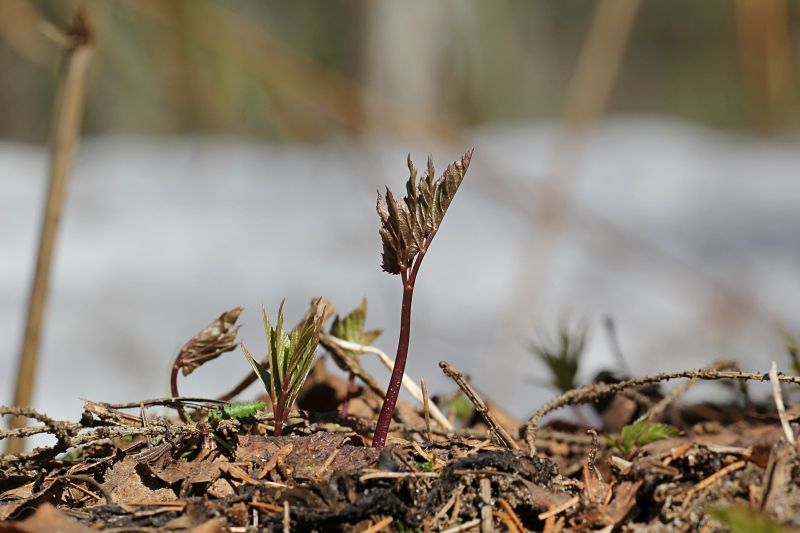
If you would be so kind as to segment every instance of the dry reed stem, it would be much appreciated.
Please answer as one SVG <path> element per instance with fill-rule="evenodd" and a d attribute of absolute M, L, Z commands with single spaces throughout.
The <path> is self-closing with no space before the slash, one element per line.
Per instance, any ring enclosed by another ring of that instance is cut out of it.
<path fill-rule="evenodd" d="M 56 113 L 54 117 L 50 157 L 49 184 L 40 235 L 33 283 L 29 297 L 25 330 L 22 347 L 19 357 L 14 404 L 18 406 L 29 406 L 32 400 L 44 312 L 46 305 L 51 265 L 74 149 L 79 137 L 85 99 L 87 77 L 92 55 L 92 34 L 83 12 L 78 12 L 74 24 L 65 31 L 68 42 L 67 53 L 56 99 Z M 22 451 L 24 440 L 13 438 L 7 441 L 6 452 L 10 454 Z M 10 424 L 11 429 L 23 428 L 27 422 L 25 418 L 13 417 Z"/>
<path fill-rule="evenodd" d="M 787 442 L 797 447 L 797 443 L 792 429 L 789 423 L 786 411 L 777 371 L 777 365 L 775 361 L 772 361 L 771 367 L 769 375 L 772 386 L 773 395 L 777 411 Z"/>
<path fill-rule="evenodd" d="M 536 433 L 539 420 L 548 413 L 565 406 L 592 403 L 631 388 L 636 388 L 646 385 L 676 379 L 687 379 L 714 380 L 730 379 L 760 381 L 770 380 L 769 373 L 744 372 L 736 370 L 723 370 L 705 369 L 703 370 L 685 370 L 668 373 L 660 373 L 627 380 L 611 384 L 598 383 L 585 385 L 569 391 L 554 398 L 543 405 L 532 415 L 525 426 L 524 431 L 530 454 L 534 455 L 536 451 L 535 446 Z M 800 384 L 800 376 L 775 375 L 777 380 L 790 383 Z"/>

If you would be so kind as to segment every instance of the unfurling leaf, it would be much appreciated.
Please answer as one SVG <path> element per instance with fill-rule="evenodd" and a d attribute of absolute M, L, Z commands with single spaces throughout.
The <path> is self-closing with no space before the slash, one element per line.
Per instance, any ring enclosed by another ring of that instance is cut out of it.
<path fill-rule="evenodd" d="M 377 330 L 365 331 L 365 326 L 367 307 L 367 301 L 365 297 L 361 302 L 359 306 L 343 318 L 338 315 L 335 317 L 330 329 L 330 335 L 337 338 L 350 342 L 358 344 L 367 345 L 371 344 L 383 331 Z M 345 353 L 351 356 L 358 355 L 350 350 L 342 349 Z"/>
<path fill-rule="evenodd" d="M 418 182 L 416 170 L 409 155 L 408 162 L 410 176 L 406 186 L 406 196 L 399 202 L 387 187 L 384 198 L 379 191 L 376 209 L 381 221 L 380 233 L 383 245 L 382 264 L 383 271 L 393 274 L 399 274 L 410 267 L 418 253 L 424 252 L 438 229 L 450 204 L 458 189 L 468 169 L 473 152 L 471 148 L 458 160 L 449 166 L 439 178 L 434 180 L 434 170 L 432 159 L 428 159 L 427 169 Z"/>
<path fill-rule="evenodd" d="M 181 349 L 177 358 L 184 376 L 188 375 L 197 368 L 203 364 L 218 357 L 223 353 L 234 350 L 237 346 L 236 337 L 240 326 L 234 326 L 244 308 L 237 307 L 222 314 L 187 342 Z"/>
<path fill-rule="evenodd" d="M 255 372 L 261 380 L 271 400 L 276 423 L 275 430 L 276 435 L 280 435 L 280 429 L 312 367 L 322 325 L 329 311 L 329 304 L 321 298 L 312 301 L 311 308 L 304 318 L 289 334 L 283 330 L 283 301 L 278 310 L 277 324 L 273 328 L 264 309 L 262 313 L 267 341 L 267 352 L 268 370 L 255 360 L 245 346 L 242 346 L 245 356 Z"/>

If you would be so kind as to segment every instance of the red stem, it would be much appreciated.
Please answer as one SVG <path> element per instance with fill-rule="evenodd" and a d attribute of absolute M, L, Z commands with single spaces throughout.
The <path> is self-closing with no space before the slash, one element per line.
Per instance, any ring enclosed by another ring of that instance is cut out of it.
<path fill-rule="evenodd" d="M 178 385 L 177 387 L 178 374 L 182 366 L 182 362 L 180 356 L 178 356 L 175 361 L 172 368 L 170 380 L 172 398 L 179 398 Z M 191 422 L 190 418 L 183 408 L 180 404 L 177 409 L 177 410 L 181 418 L 186 422 Z"/>
<path fill-rule="evenodd" d="M 393 370 L 387 390 L 385 398 L 374 433 L 372 446 L 376 448 L 384 447 L 388 436 L 391 420 L 400 390 L 408 353 L 410 335 L 411 315 L 411 308 L 416 270 L 415 268 L 411 277 L 404 283 L 401 310 L 401 320 L 398 344 Z"/>

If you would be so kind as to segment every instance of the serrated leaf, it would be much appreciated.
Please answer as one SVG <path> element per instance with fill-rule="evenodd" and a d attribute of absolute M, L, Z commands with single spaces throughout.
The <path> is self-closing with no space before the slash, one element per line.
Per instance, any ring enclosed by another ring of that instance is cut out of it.
<path fill-rule="evenodd" d="M 406 184 L 406 196 L 398 202 L 388 188 L 383 198 L 379 191 L 376 209 L 381 221 L 381 227 L 379 231 L 383 243 L 382 264 L 383 270 L 391 274 L 399 274 L 410 267 L 416 256 L 430 244 L 430 240 L 438 229 L 453 198 L 465 175 L 472 157 L 472 148 L 458 160 L 449 166 L 439 178 L 434 180 L 434 169 L 432 160 L 428 158 L 427 170 L 417 182 L 417 173 L 409 154 L 408 163 L 410 177 Z"/>

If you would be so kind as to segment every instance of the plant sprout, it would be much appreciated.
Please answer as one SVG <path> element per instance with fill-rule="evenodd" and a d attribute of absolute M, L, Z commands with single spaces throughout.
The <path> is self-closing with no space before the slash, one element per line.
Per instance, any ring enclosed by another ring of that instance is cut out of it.
<path fill-rule="evenodd" d="M 359 306 L 343 318 L 338 315 L 335 317 L 330 329 L 330 335 L 339 339 L 350 342 L 363 345 L 369 345 L 383 332 L 380 330 L 365 331 L 365 324 L 367 308 L 367 301 L 365 297 L 361 302 Z M 340 414 L 340 418 L 347 418 L 349 401 L 354 391 L 355 385 L 355 375 L 349 371 L 346 395 Z M 346 356 L 351 357 L 358 357 L 361 353 L 353 350 L 342 349 Z M 334 358 L 343 370 L 347 370 Z"/>
<path fill-rule="evenodd" d="M 373 437 L 373 446 L 379 448 L 385 446 L 393 413 L 398 397 L 408 354 L 411 322 L 411 307 L 414 288 L 420 266 L 460 185 L 470 164 L 473 149 L 469 149 L 459 160 L 448 166 L 442 176 L 435 180 L 433 163 L 429 156 L 426 171 L 417 183 L 417 173 L 409 154 L 408 165 L 410 176 L 406 186 L 407 195 L 400 201 L 396 201 L 390 190 L 386 188 L 385 199 L 379 192 L 376 209 L 381 221 L 380 234 L 383 246 L 382 259 L 382 269 L 391 274 L 400 276 L 403 287 L 400 328 L 397 350 L 393 370 Z"/>
<path fill-rule="evenodd" d="M 325 315 L 325 302 L 321 299 L 312 300 L 311 310 L 299 324 L 288 334 L 283 330 L 283 301 L 279 308 L 276 327 L 272 327 L 265 310 L 261 309 L 267 341 L 267 358 L 269 370 L 254 359 L 248 349 L 242 344 L 244 354 L 256 374 L 262 382 L 269 396 L 275 423 L 274 436 L 280 436 L 283 426 L 312 367 L 315 353 Z"/>
<path fill-rule="evenodd" d="M 532 354 L 545 363 L 551 374 L 550 385 L 561 392 L 565 393 L 578 387 L 577 375 L 581 358 L 585 350 L 587 334 L 586 324 L 582 323 L 572 328 L 565 324 L 561 325 L 558 332 L 558 339 L 555 343 L 544 340 L 531 341 L 530 350 Z"/>

